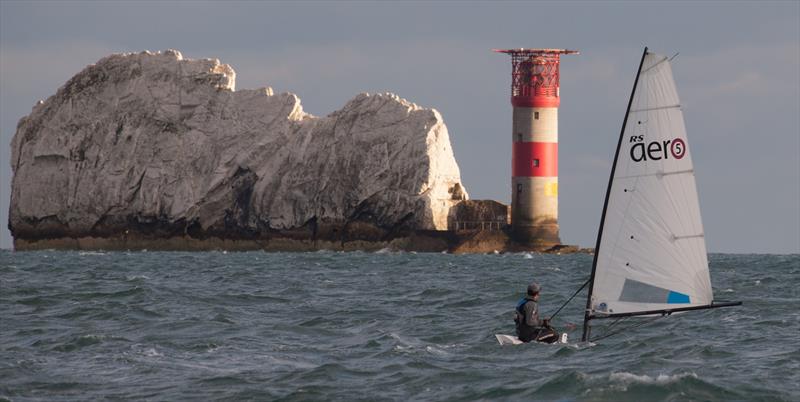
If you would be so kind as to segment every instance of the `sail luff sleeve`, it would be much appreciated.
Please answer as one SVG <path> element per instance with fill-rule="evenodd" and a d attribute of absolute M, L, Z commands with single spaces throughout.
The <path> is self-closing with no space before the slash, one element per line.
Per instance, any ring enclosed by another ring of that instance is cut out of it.
<path fill-rule="evenodd" d="M 639 79 L 648 49 L 649 48 L 645 47 L 642 55 L 627 107 L 616 149 L 608 184 L 602 212 L 594 254 L 586 305 L 583 327 L 582 341 L 587 341 L 588 322 L 591 318 L 590 313 L 593 287 L 602 235 L 608 204 L 611 189 L 613 182 L 615 171 L 626 126 Z"/>

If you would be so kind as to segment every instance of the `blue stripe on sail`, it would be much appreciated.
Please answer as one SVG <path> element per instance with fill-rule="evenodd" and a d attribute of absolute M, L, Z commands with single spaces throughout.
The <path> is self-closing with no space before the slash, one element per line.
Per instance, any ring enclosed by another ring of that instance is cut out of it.
<path fill-rule="evenodd" d="M 667 298 L 667 303 L 669 304 L 673 304 L 690 303 L 690 298 L 688 295 L 680 293 L 674 291 L 670 291 Z"/>

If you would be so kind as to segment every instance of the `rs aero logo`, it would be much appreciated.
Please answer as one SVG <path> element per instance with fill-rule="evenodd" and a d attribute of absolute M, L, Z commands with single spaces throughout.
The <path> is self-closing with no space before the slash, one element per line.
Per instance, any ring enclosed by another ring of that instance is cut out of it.
<path fill-rule="evenodd" d="M 645 142 L 644 135 L 636 135 L 630 137 L 629 143 L 633 144 L 630 149 L 630 156 L 633 161 L 638 162 L 652 160 L 670 159 L 670 156 L 675 159 L 682 159 L 686 153 L 686 144 L 681 138 L 677 138 L 670 140 L 655 141 L 649 142 Z"/>

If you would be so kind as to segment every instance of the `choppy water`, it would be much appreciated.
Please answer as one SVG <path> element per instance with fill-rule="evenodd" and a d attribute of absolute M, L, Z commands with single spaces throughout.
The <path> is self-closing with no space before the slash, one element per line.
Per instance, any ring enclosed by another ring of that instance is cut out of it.
<path fill-rule="evenodd" d="M 744 300 L 745 306 L 696 312 L 666 318 L 587 347 L 544 345 L 498 346 L 494 333 L 513 333 L 512 310 L 530 280 L 543 283 L 542 313 L 552 312 L 588 278 L 591 255 L 468 255 L 364 253 L 297 253 L 15 252 L 1 251 L 0 256 L 0 400 L 82 400 L 111 399 L 188 400 L 497 400 L 800 400 L 800 321 L 797 285 L 800 278 L 800 256 L 746 255 L 711 255 L 711 271 L 717 299 Z M 585 292 L 559 315 L 555 324 L 581 323 Z"/>

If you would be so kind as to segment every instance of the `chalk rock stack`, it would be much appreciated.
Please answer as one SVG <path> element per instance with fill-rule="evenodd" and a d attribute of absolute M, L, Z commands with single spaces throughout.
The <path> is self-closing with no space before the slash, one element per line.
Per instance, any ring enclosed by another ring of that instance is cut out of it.
<path fill-rule="evenodd" d="M 391 94 L 359 94 L 340 110 L 321 118 L 305 113 L 296 94 L 274 94 L 271 88 L 235 91 L 235 70 L 215 59 L 188 60 L 175 50 L 154 53 L 114 54 L 82 70 L 47 100 L 35 105 L 30 115 L 21 119 L 11 145 L 13 175 L 9 226 L 16 240 L 92 237 L 99 238 L 141 233 L 151 236 L 257 238 L 302 228 L 313 236 L 323 232 L 330 235 L 353 223 L 376 228 L 385 234 L 400 227 L 413 230 L 446 230 L 451 207 L 467 197 L 442 116 L 435 110 L 423 108 Z"/>

